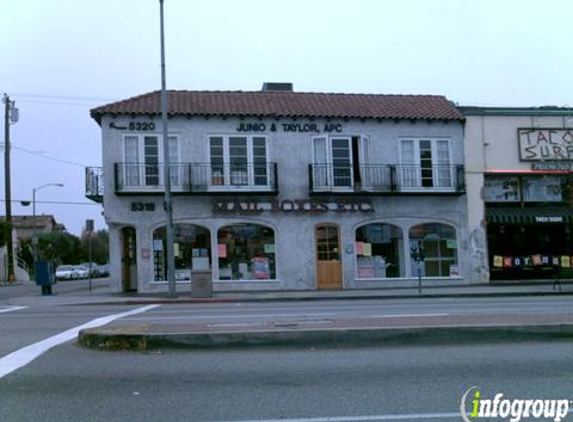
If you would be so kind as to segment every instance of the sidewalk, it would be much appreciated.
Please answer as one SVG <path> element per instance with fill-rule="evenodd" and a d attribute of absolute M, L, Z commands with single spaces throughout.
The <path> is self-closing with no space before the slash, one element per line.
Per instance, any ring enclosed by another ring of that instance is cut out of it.
<path fill-rule="evenodd" d="M 537 296 L 564 295 L 573 295 L 573 281 L 565 281 L 555 286 L 552 281 L 538 282 L 517 282 L 513 283 L 445 286 L 422 286 L 421 293 L 417 287 L 389 288 L 331 291 L 280 291 L 248 292 L 214 292 L 211 298 L 193 298 L 189 287 L 184 291 L 178 291 L 175 298 L 169 298 L 167 293 L 144 294 L 132 293 L 112 293 L 108 284 L 102 285 L 102 280 L 94 280 L 92 293 L 87 291 L 87 280 L 73 282 L 83 284 L 81 289 L 71 285 L 72 283 L 60 282 L 53 287 L 53 295 L 41 296 L 39 287 L 31 283 L 10 286 L 0 285 L 0 303 L 4 301 L 9 305 L 22 306 L 44 306 L 96 304 L 142 304 L 157 303 L 164 304 L 201 303 L 254 302 L 326 300 L 347 300 L 429 298 Z M 12 295 L 4 294 L 12 290 L 19 290 Z"/>

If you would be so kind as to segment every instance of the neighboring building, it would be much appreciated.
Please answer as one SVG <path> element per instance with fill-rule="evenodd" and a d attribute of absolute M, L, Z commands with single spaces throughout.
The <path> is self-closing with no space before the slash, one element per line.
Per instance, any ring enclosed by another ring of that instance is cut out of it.
<path fill-rule="evenodd" d="M 55 217 L 51 215 L 37 215 L 36 217 L 24 215 L 26 216 L 12 216 L 11 219 L 14 233 L 13 238 L 19 240 L 31 240 L 35 229 L 37 236 L 44 234 L 55 232 L 65 232 L 66 229 L 64 225 L 56 222 Z M 6 217 L 0 217 L 3 222 Z"/>
<path fill-rule="evenodd" d="M 470 239 L 470 250 L 474 250 L 473 260 L 483 273 L 490 271 L 492 280 L 508 279 L 549 278 L 556 276 L 571 278 L 573 259 L 572 227 L 573 221 L 573 109 L 554 107 L 521 108 L 459 107 L 466 117 L 465 139 L 467 175 L 467 193 L 469 213 Z M 477 265 L 482 256 L 488 256 L 481 266 Z M 487 254 L 484 248 L 487 234 Z"/>
<path fill-rule="evenodd" d="M 175 272 L 180 290 L 187 290 L 192 269 L 212 269 L 215 291 L 248 290 L 297 290 L 374 288 L 389 286 L 416 286 L 418 276 L 417 251 L 423 249 L 426 259 L 419 272 L 427 284 L 457 284 L 475 281 L 468 258 L 467 203 L 464 178 L 463 115 L 443 96 L 413 95 L 361 95 L 292 92 L 292 84 L 266 84 L 260 92 L 169 91 L 169 144 L 173 201 Z M 86 169 L 86 197 L 105 203 L 104 216 L 109 226 L 111 270 L 118 280 L 117 291 L 135 290 L 142 292 L 166 291 L 163 149 L 159 91 L 92 109 L 91 115 L 102 128 L 103 167 Z"/>
<path fill-rule="evenodd" d="M 64 225 L 56 222 L 55 218 L 51 215 L 38 215 L 34 220 L 33 216 L 11 216 L 12 234 L 12 243 L 15 256 L 14 266 L 16 280 L 21 281 L 29 281 L 29 270 L 25 262 L 20 253 L 20 242 L 25 241 L 31 241 L 33 237 L 34 229 L 38 235 L 55 232 L 63 232 L 66 230 Z M 7 280 L 7 248 L 0 248 L 0 282 Z M 0 221 L 5 221 L 6 216 L 0 216 Z"/>

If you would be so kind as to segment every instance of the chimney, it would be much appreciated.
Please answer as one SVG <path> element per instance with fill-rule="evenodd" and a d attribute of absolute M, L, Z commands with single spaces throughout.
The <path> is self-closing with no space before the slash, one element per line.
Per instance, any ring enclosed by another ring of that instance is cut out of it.
<path fill-rule="evenodd" d="M 262 91 L 265 92 L 273 91 L 288 92 L 293 92 L 293 83 L 288 83 L 270 82 L 267 82 L 263 83 Z"/>

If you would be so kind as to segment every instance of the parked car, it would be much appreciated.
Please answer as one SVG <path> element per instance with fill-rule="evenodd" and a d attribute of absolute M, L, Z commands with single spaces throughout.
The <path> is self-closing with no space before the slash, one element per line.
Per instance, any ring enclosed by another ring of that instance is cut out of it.
<path fill-rule="evenodd" d="M 106 264 L 102 265 L 98 265 L 98 273 L 100 277 L 107 277 L 110 275 L 109 272 L 109 266 Z"/>
<path fill-rule="evenodd" d="M 88 268 L 87 268 L 82 265 L 78 265 L 73 267 L 74 271 L 76 274 L 76 278 L 83 279 L 88 278 L 89 276 L 89 272 Z"/>
<path fill-rule="evenodd" d="M 71 280 L 77 278 L 77 274 L 73 266 L 69 265 L 61 265 L 56 268 L 56 279 L 59 280 Z"/>
<path fill-rule="evenodd" d="M 92 277 L 99 277 L 99 269 L 98 265 L 94 262 L 85 262 L 80 264 L 80 266 L 85 267 L 88 271 L 88 276 L 91 274 Z"/>

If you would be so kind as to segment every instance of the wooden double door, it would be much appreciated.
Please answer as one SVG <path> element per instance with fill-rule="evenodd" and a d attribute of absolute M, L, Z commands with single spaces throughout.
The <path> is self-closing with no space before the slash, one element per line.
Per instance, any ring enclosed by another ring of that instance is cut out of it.
<path fill-rule="evenodd" d="M 338 290 L 343 288 L 340 236 L 339 226 L 332 224 L 320 224 L 315 227 L 315 248 L 316 270 L 316 282 L 318 290 Z"/>

